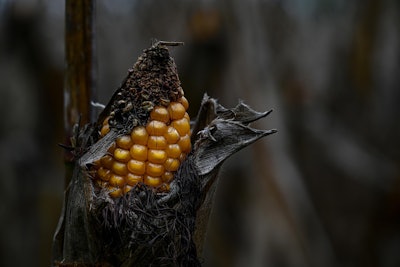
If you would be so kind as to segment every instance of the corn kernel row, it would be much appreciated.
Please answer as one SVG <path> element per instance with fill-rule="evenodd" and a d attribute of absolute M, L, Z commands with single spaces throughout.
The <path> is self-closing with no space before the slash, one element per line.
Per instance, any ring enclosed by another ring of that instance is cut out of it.
<path fill-rule="evenodd" d="M 171 102 L 167 107 L 161 106 L 157 106 L 151 111 L 149 122 L 144 126 L 138 126 L 133 129 L 130 135 L 125 135 L 117 138 L 106 154 L 95 165 L 96 173 L 95 178 L 99 186 L 104 187 L 108 189 L 111 197 L 118 197 L 131 190 L 131 188 L 140 182 L 153 187 L 157 187 L 162 190 L 168 190 L 174 174 L 191 149 L 190 134 L 190 119 L 187 112 L 188 106 L 188 101 L 183 96 L 176 102 Z M 106 135 L 110 130 L 107 117 L 104 121 L 100 132 L 101 137 Z"/>

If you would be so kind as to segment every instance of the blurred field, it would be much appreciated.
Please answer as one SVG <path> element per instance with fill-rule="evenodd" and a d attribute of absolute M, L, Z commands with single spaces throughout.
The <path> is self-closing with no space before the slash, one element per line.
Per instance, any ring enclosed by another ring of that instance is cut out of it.
<path fill-rule="evenodd" d="M 233 156 L 224 167 L 221 175 L 204 256 L 204 266 L 341 267 L 400 267 L 400 3 L 396 0 L 345 1 L 341 0 L 256 0 L 160 1 L 98 0 L 96 8 L 97 84 L 95 101 L 107 102 L 143 49 L 149 47 L 154 39 L 186 42 L 185 46 L 172 49 L 185 93 L 191 104 L 189 113 L 194 118 L 202 96 L 206 92 L 227 107 L 234 106 L 240 98 L 257 110 L 275 109 L 272 115 L 254 125 L 262 129 L 278 128 L 278 134 L 270 136 Z M 0 266 L 49 266 L 52 239 L 62 204 L 64 183 L 63 150 L 56 145 L 63 141 L 64 2 L 60 0 L 0 0 L 0 112 L 3 116 L 0 130 Z"/>

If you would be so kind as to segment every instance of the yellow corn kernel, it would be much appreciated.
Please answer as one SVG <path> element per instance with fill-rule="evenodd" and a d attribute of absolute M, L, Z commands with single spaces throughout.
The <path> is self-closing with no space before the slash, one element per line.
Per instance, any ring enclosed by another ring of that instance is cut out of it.
<path fill-rule="evenodd" d="M 131 136 L 127 135 L 123 135 L 125 136 L 118 137 L 116 140 L 116 143 L 117 147 L 129 150 L 133 143 Z"/>
<path fill-rule="evenodd" d="M 128 169 L 126 164 L 121 162 L 115 161 L 114 162 L 112 167 L 112 171 L 116 174 L 120 175 L 124 175 L 128 174 Z"/>
<path fill-rule="evenodd" d="M 148 134 L 145 127 L 141 126 L 138 126 L 134 128 L 131 134 L 132 141 L 136 144 L 145 145 L 147 145 L 148 135 Z"/>
<path fill-rule="evenodd" d="M 155 120 L 152 120 L 147 124 L 146 129 L 149 135 L 154 136 L 163 136 L 167 129 L 167 125 L 163 122 Z"/>
<path fill-rule="evenodd" d="M 189 103 L 187 99 L 183 96 L 179 99 L 178 98 L 178 102 L 182 104 L 184 107 L 186 111 L 189 107 Z"/>
<path fill-rule="evenodd" d="M 114 141 L 110 146 L 108 150 L 107 151 L 108 153 L 113 154 L 114 151 L 116 147 L 116 143 Z"/>
<path fill-rule="evenodd" d="M 141 182 L 143 182 L 143 176 L 141 175 L 136 175 L 132 173 L 128 173 L 128 175 L 126 177 L 126 183 L 131 186 L 133 186 Z"/>
<path fill-rule="evenodd" d="M 187 153 L 189 153 L 191 149 L 191 143 L 190 136 L 189 134 L 185 134 L 187 135 L 181 137 L 178 143 L 179 146 L 182 152 Z"/>
<path fill-rule="evenodd" d="M 162 121 L 160 122 L 168 123 L 170 119 L 169 114 L 167 108 L 161 106 L 157 106 L 151 111 L 150 116 L 150 118 L 153 120 Z"/>
<path fill-rule="evenodd" d="M 167 150 L 165 150 L 168 157 L 173 158 L 178 158 L 182 152 L 181 153 L 181 149 L 179 145 L 177 144 L 169 144 L 166 149 Z"/>
<path fill-rule="evenodd" d="M 154 149 L 149 149 L 148 152 L 148 161 L 152 163 L 160 163 L 160 164 L 164 163 L 167 157 L 166 151 L 162 150 Z"/>
<path fill-rule="evenodd" d="M 105 136 L 110 130 L 109 126 L 110 125 L 106 124 L 102 126 L 100 133 L 101 136 Z"/>
<path fill-rule="evenodd" d="M 116 148 L 114 152 L 114 158 L 119 161 L 122 162 L 128 162 L 130 159 L 130 151 L 125 149 L 120 148 Z"/>
<path fill-rule="evenodd" d="M 101 180 L 106 181 L 108 181 L 110 178 L 111 171 L 108 169 L 106 169 L 102 167 L 100 167 L 97 171 L 97 175 L 99 176 Z"/>
<path fill-rule="evenodd" d="M 114 174 L 113 173 L 110 177 L 109 184 L 112 186 L 119 187 L 123 187 L 125 185 L 125 181 L 124 177 Z"/>
<path fill-rule="evenodd" d="M 164 164 L 166 170 L 171 172 L 175 171 L 179 168 L 180 162 L 178 159 L 171 158 L 167 158 L 167 159 Z"/>
<path fill-rule="evenodd" d="M 135 144 L 131 147 L 130 151 L 130 155 L 133 159 L 141 161 L 143 161 L 147 160 L 147 158 L 148 150 L 146 146 L 137 144 Z"/>
<path fill-rule="evenodd" d="M 145 173 L 146 167 L 144 162 L 142 161 L 135 160 L 131 159 L 128 163 L 127 167 L 130 172 L 134 174 L 141 175 L 143 175 Z"/>
<path fill-rule="evenodd" d="M 97 161 L 96 159 L 93 163 L 93 167 L 96 171 L 99 167 L 100 168 L 101 165 L 100 160 L 99 158 Z"/>
<path fill-rule="evenodd" d="M 183 136 L 189 133 L 190 131 L 190 125 L 189 121 L 185 118 L 184 117 L 178 120 L 175 120 L 171 122 L 171 126 L 173 127 L 179 132 L 180 136 Z"/>
<path fill-rule="evenodd" d="M 164 166 L 160 164 L 150 163 L 152 162 L 146 162 L 146 174 L 152 176 L 157 177 L 162 175 L 164 171 Z"/>
<path fill-rule="evenodd" d="M 162 183 L 159 187 L 158 190 L 162 192 L 166 192 L 170 190 L 170 185 L 166 183 Z"/>
<path fill-rule="evenodd" d="M 110 116 L 109 116 L 105 118 L 103 122 L 103 125 L 108 125 L 109 120 L 110 118 Z"/>
<path fill-rule="evenodd" d="M 144 178 L 144 182 L 145 184 L 153 187 L 157 187 L 157 186 L 161 185 L 162 182 L 160 177 L 154 177 L 147 175 L 145 175 Z"/>
<path fill-rule="evenodd" d="M 163 173 L 161 177 L 162 181 L 166 183 L 167 183 L 171 182 L 174 176 L 172 172 L 167 171 Z"/>
<path fill-rule="evenodd" d="M 123 193 L 125 194 L 132 190 L 133 187 L 129 185 L 125 185 L 123 189 Z"/>
<path fill-rule="evenodd" d="M 182 104 L 178 102 L 171 102 L 168 108 L 169 115 L 172 121 L 173 120 L 181 119 L 183 118 L 186 111 L 186 110 Z"/>
<path fill-rule="evenodd" d="M 180 136 L 178 132 L 174 127 L 170 126 L 167 129 L 166 133 L 164 135 L 165 138 L 169 144 L 173 144 L 179 141 Z"/>
<path fill-rule="evenodd" d="M 161 136 L 149 136 L 148 140 L 148 144 L 147 145 L 149 149 L 165 149 L 167 145 L 167 141 L 166 141 L 165 137 Z"/>
<path fill-rule="evenodd" d="M 112 156 L 108 155 L 104 155 L 106 156 L 103 156 L 100 160 L 101 165 L 106 168 L 109 169 L 111 169 L 113 165 L 114 160 Z"/>
<path fill-rule="evenodd" d="M 185 118 L 188 120 L 190 126 L 190 117 L 188 113 L 186 111 L 184 117 Z"/>
<path fill-rule="evenodd" d="M 119 197 L 123 195 L 123 191 L 119 188 L 113 187 L 114 186 L 109 186 L 106 188 L 110 191 L 109 194 L 111 197 L 115 198 Z"/>

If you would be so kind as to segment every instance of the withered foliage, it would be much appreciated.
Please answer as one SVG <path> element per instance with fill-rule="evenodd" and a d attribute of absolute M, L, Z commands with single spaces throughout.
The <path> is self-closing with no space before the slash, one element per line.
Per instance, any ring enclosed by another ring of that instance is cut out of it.
<path fill-rule="evenodd" d="M 183 93 L 174 62 L 170 56 L 165 42 L 159 42 L 145 51 L 114 95 L 96 123 L 92 125 L 86 125 L 77 132 L 75 143 L 75 169 L 69 185 L 66 191 L 63 211 L 54 237 L 53 252 L 53 266 L 201 266 L 200 256 L 205 235 L 219 168 L 222 162 L 234 153 L 261 138 L 277 131 L 274 130 L 257 130 L 250 127 L 250 123 L 268 115 L 271 111 L 257 112 L 241 102 L 235 108 L 227 109 L 205 94 L 197 116 L 192 126 L 192 150 L 180 166 L 168 192 L 160 192 L 143 184 L 139 184 L 121 198 L 111 198 L 106 190 L 95 186 L 92 180 L 90 169 L 91 164 L 104 155 L 114 139 L 128 132 L 136 125 L 145 125 L 152 107 L 178 99 Z M 99 139 L 99 126 L 106 116 L 112 117 L 111 130 L 105 137 Z"/>

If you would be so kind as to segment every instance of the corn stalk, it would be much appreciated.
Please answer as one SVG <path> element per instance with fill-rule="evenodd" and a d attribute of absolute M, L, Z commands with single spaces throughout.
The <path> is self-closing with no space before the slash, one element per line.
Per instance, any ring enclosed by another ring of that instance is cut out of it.
<path fill-rule="evenodd" d="M 95 2 L 91 0 L 86 1 L 76 0 L 66 0 L 65 9 L 65 54 L 66 66 L 64 82 L 64 129 L 66 141 L 66 145 L 71 147 L 75 145 L 71 141 L 74 135 L 73 130 L 76 125 L 89 123 L 91 120 L 91 109 L 90 103 L 94 89 L 95 63 L 94 44 L 93 40 L 94 30 L 95 6 Z M 65 180 L 67 185 L 71 177 L 73 157 L 70 150 L 65 150 L 66 175 Z"/>

